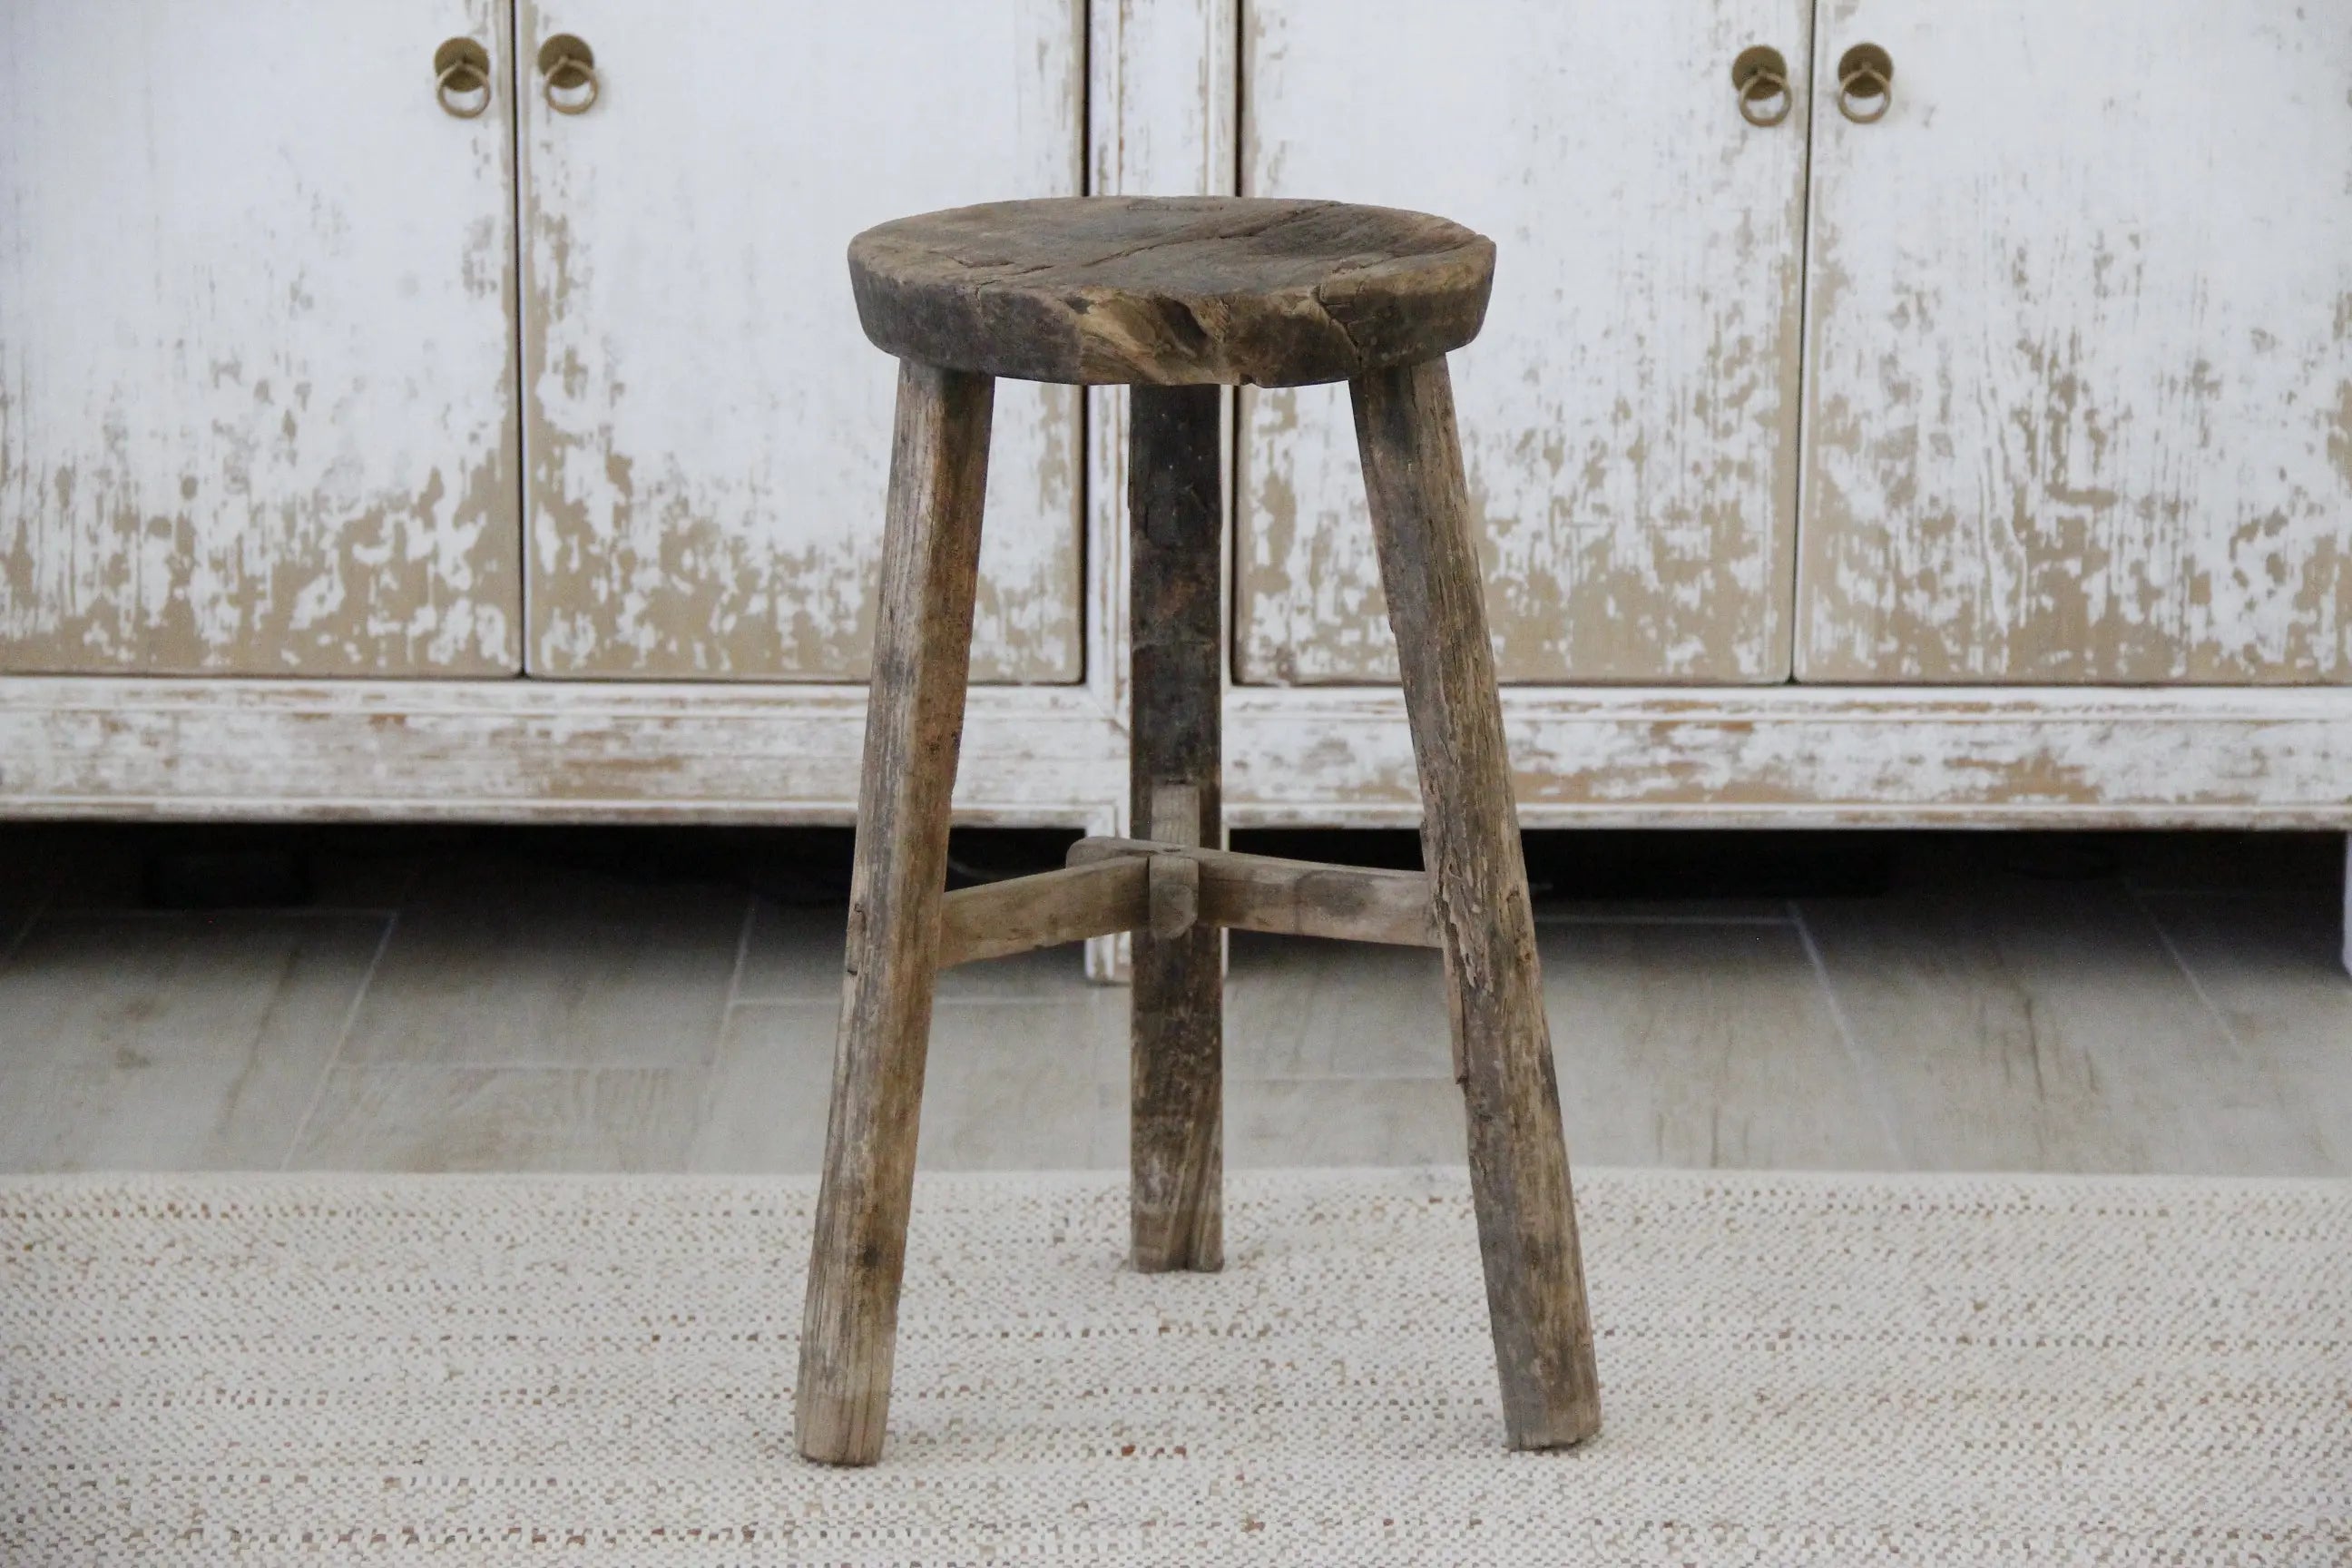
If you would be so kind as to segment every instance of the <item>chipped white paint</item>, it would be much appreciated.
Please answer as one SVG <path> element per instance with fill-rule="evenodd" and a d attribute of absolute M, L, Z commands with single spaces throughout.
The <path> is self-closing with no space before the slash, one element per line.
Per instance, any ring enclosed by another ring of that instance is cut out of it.
<path fill-rule="evenodd" d="M 1520 817 L 1528 826 L 2331 826 L 2352 824 L 2352 692 L 2267 689 L 1845 688 L 1784 686 L 1741 689 L 1507 689 L 1504 706 Z M 1394 693 L 1372 689 L 1243 689 L 1228 703 L 1228 732 L 1237 738 L 1226 784 L 1236 822 L 1404 826 L 1420 818 L 1409 741 Z"/>
<path fill-rule="evenodd" d="M 0 791 L 12 816 L 628 821 L 849 822 L 857 795 L 865 706 L 857 689 L 688 683 L 223 680 L 0 677 Z M 1528 826 L 2234 826 L 2352 828 L 2352 692 L 2331 689 L 1780 688 L 1510 689 L 1503 700 L 1522 819 Z M 1412 825 L 1420 810 L 1405 713 L 1391 689 L 1236 688 L 1227 698 L 1227 816 L 1235 825 Z M 1083 687 L 995 687 L 973 691 L 955 799 L 962 821 L 1100 826 L 1127 777 L 1122 733 Z"/>
<path fill-rule="evenodd" d="M 1485 333 L 1453 359 L 1464 446 L 1501 674 L 1508 680 L 1769 681 L 1785 678 L 1794 502 L 1799 240 L 1804 156 L 1801 113 L 1769 130 L 1743 123 L 1728 73 L 1733 57 L 1752 43 L 1774 46 L 1801 69 L 1808 49 L 1807 0 L 1706 0 L 1636 6 L 1608 0 L 1473 0 L 1445 6 L 1340 0 L 1251 0 L 1245 8 L 1243 170 L 1248 195 L 1348 198 L 1434 211 L 1481 229 L 1499 246 L 1496 287 Z M 1242 395 L 1239 675 L 1259 684 L 1395 679 L 1345 394 L 1323 388 Z"/>
<path fill-rule="evenodd" d="M 332 6 L 273 0 L 197 6 L 160 0 L 16 0 L 0 8 L 0 668 L 383 675 L 511 672 L 520 656 L 511 144 L 504 88 L 480 119 L 453 119 L 435 103 L 434 50 L 454 35 L 482 42 L 502 83 L 511 29 L 498 0 L 368 0 Z"/>
<path fill-rule="evenodd" d="M 529 415 L 531 670 L 549 676 L 808 680 L 862 679 L 868 660 L 896 367 L 858 330 L 843 254 L 851 234 L 887 217 L 982 200 L 1076 193 L 1083 160 L 1080 0 L 787 6 L 741 0 L 653 6 L 612 0 L 525 0 L 520 54 L 529 63 L 546 37 L 571 32 L 594 48 L 603 96 L 587 114 L 558 115 L 541 100 L 535 69 L 524 101 L 525 372 Z M 997 395 L 973 675 L 980 679 L 1066 681 L 1080 677 L 1079 405 L 1075 392 L 1007 384 Z"/>
<path fill-rule="evenodd" d="M 1804 512 L 1800 615 L 1801 673 L 1817 680 L 2341 682 L 2352 677 L 2352 6 L 2336 0 L 2151 0 L 2053 5 L 2040 0 L 1824 0 L 1815 68 Z M 1896 68 L 1892 110 L 1879 124 L 1848 124 L 1825 94 L 1841 52 L 1866 38 L 1889 48 Z"/>

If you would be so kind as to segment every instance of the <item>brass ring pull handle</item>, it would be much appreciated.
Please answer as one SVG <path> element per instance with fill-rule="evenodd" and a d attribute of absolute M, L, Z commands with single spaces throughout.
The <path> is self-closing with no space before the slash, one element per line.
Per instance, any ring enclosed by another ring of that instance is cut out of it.
<path fill-rule="evenodd" d="M 542 94 L 550 108 L 567 116 L 583 114 L 596 103 L 601 91 L 593 49 L 578 37 L 566 34 L 551 37 L 540 50 L 537 62 L 543 78 Z M 559 94 L 575 93 L 583 95 L 560 98 Z"/>
<path fill-rule="evenodd" d="M 1793 95 L 1789 86 L 1787 62 L 1780 51 L 1769 46 L 1758 45 L 1743 50 L 1732 64 L 1731 78 L 1738 95 L 1739 112 L 1749 124 L 1761 128 L 1775 126 L 1787 120 L 1793 107 Z"/>
<path fill-rule="evenodd" d="M 1853 46 L 1842 56 L 1838 66 L 1839 110 L 1850 121 L 1858 124 L 1871 124 L 1885 117 L 1892 106 L 1891 84 L 1895 67 L 1886 50 L 1877 45 L 1866 43 Z M 1875 108 L 1857 109 L 1857 103 L 1875 102 Z"/>
<path fill-rule="evenodd" d="M 459 37 L 444 41 L 434 56 L 436 99 L 445 111 L 454 117 L 469 120 L 481 116 L 489 105 L 491 95 L 488 56 L 484 47 L 474 39 Z"/>

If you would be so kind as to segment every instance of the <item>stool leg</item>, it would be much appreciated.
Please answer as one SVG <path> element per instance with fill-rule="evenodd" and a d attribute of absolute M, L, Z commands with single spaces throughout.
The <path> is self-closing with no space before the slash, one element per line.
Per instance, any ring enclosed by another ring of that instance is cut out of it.
<path fill-rule="evenodd" d="M 966 691 L 993 384 L 989 377 L 904 363 L 898 387 L 846 943 L 845 984 L 825 1158 L 809 1275 L 797 1387 L 797 1442 L 803 1456 L 833 1464 L 870 1464 L 879 1458 L 887 1416 L 928 1034 L 933 1001 L 950 805 Z"/>
<path fill-rule="evenodd" d="M 1221 846 L 1221 494 L 1218 437 L 1222 389 L 1216 386 L 1136 387 L 1131 389 L 1129 476 L 1131 614 L 1131 818 L 1137 831 L 1155 838 L 1215 847 Z M 1131 1045 L 1131 1259 L 1139 1271 L 1216 1270 L 1222 1265 L 1222 932 L 1198 922 L 1172 939 L 1134 932 Z"/>
<path fill-rule="evenodd" d="M 1423 845 L 1443 942 L 1455 1030 L 1455 1064 L 1468 1111 L 1470 1164 L 1509 1445 L 1517 1449 L 1564 1447 L 1593 1435 L 1601 1421 L 1593 1350 L 1524 865 L 1447 368 L 1440 359 L 1365 376 L 1350 385 L 1360 447 L 1421 783 Z"/>

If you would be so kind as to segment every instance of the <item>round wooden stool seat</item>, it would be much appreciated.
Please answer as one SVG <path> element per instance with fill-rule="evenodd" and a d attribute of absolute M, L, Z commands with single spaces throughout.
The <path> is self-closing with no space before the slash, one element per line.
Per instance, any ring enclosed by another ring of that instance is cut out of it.
<path fill-rule="evenodd" d="M 1495 249 L 1490 240 L 1445 219 L 1402 210 L 1336 203 L 1239 198 L 1096 197 L 1005 202 L 953 209 L 887 222 L 856 237 L 848 254 L 862 327 L 877 346 L 904 360 L 988 375 L 1064 384 L 1295 385 L 1338 381 L 1444 355 L 1477 334 L 1490 293 Z"/>

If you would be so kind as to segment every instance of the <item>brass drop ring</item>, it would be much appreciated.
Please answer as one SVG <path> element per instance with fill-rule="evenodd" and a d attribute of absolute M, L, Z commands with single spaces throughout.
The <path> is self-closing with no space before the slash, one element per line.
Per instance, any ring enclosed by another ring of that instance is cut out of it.
<path fill-rule="evenodd" d="M 1741 115 L 1749 124 L 1761 128 L 1776 126 L 1788 119 L 1793 105 L 1793 98 L 1783 77 L 1769 70 L 1758 70 L 1741 87 L 1738 102 Z M 1762 105 L 1772 103 L 1776 99 L 1778 106 L 1767 111 L 1761 109 Z"/>
<path fill-rule="evenodd" d="M 568 33 L 550 38 L 541 50 L 538 62 L 542 74 L 542 95 L 551 109 L 566 115 L 582 115 L 596 104 L 602 89 L 593 49 L 583 40 Z M 558 91 L 568 92 L 584 89 L 584 96 L 574 100 L 559 99 Z"/>

